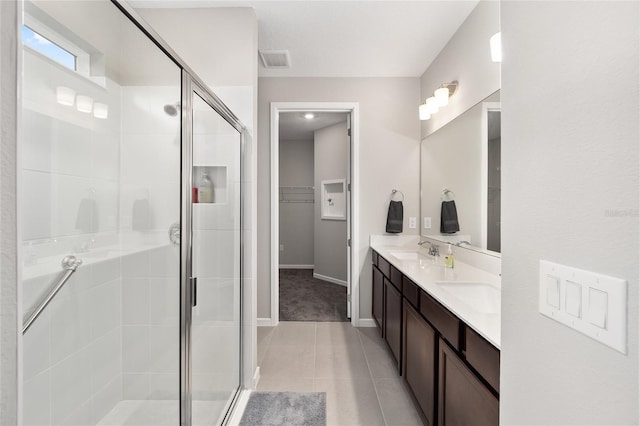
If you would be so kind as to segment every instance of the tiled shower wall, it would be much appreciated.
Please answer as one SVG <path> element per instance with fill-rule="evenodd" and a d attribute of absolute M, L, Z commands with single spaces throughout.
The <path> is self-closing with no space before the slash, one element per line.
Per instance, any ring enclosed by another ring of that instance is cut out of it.
<path fill-rule="evenodd" d="M 23 337 L 23 413 L 25 425 L 75 424 L 95 424 L 122 399 L 178 399 L 179 343 L 179 282 L 178 278 L 179 254 L 176 246 L 169 246 L 166 232 L 170 224 L 179 220 L 180 145 L 178 117 L 170 117 L 163 113 L 163 105 L 179 100 L 180 87 L 121 87 L 107 79 L 106 89 L 63 68 L 34 52 L 24 51 L 25 82 L 21 154 L 23 267 L 22 276 L 23 311 L 27 312 L 47 290 L 60 272 L 59 263 L 64 254 L 74 253 L 85 262 Z M 56 86 L 66 86 L 109 106 L 109 117 L 105 121 L 56 102 Z M 96 200 L 97 223 L 90 223 L 91 233 L 78 224 L 83 221 L 81 203 L 85 199 Z M 141 229 L 132 229 L 133 202 L 146 199 L 149 207 L 139 222 L 147 225 Z M 105 247 L 136 252 L 115 258 L 100 251 Z M 47 256 L 55 260 L 47 267 Z"/>

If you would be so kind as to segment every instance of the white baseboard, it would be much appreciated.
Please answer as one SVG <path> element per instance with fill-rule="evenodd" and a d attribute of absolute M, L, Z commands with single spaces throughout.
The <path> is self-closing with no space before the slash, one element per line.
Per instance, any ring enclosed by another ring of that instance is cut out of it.
<path fill-rule="evenodd" d="M 357 327 L 377 327 L 377 325 L 374 319 L 359 319 L 357 325 Z"/>
<path fill-rule="evenodd" d="M 280 266 L 279 264 L 279 269 L 314 269 L 314 265 L 299 265 L 281 264 Z"/>
<path fill-rule="evenodd" d="M 313 275 L 314 278 L 329 282 L 347 287 L 348 285 L 347 281 L 341 280 L 331 277 L 319 274 L 318 274 L 314 272 Z"/>
<path fill-rule="evenodd" d="M 272 319 L 273 318 L 258 318 L 257 317 L 256 322 L 257 327 L 271 327 L 277 325 L 276 323 L 275 325 Z"/>
<path fill-rule="evenodd" d="M 243 389 L 238 397 L 238 399 L 235 405 L 232 413 L 227 424 L 231 426 L 237 426 L 239 425 L 245 410 L 252 391 L 251 390 Z"/>

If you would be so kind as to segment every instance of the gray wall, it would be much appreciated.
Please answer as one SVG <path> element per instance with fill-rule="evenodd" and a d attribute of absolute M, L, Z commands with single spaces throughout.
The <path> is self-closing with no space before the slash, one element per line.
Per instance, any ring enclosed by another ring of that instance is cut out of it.
<path fill-rule="evenodd" d="M 314 145 L 316 201 L 314 220 L 315 231 L 314 248 L 314 274 L 319 274 L 323 276 L 346 282 L 347 278 L 347 221 L 341 221 L 321 219 L 321 180 L 348 179 L 349 145 L 350 141 L 347 132 L 347 121 L 314 132 Z"/>
<path fill-rule="evenodd" d="M 280 265 L 314 265 L 314 203 L 296 202 L 292 203 L 280 202 L 279 207 L 279 243 L 285 247 L 280 252 Z M 314 140 L 298 141 L 279 140 L 279 186 L 314 186 Z M 291 199 L 298 199 L 307 197 L 292 194 Z"/>
<path fill-rule="evenodd" d="M 430 120 L 421 122 L 421 138 L 425 137 L 461 114 L 486 97 L 500 88 L 500 64 L 491 62 L 489 40 L 492 35 L 500 31 L 500 1 L 480 1 L 447 44 L 421 77 L 421 103 L 425 102 L 442 83 L 456 80 L 460 81 L 458 91 L 449 101 L 448 105 L 432 116 Z"/>
<path fill-rule="evenodd" d="M 501 423 L 507 425 L 623 425 L 638 424 L 638 367 L 639 153 L 639 28 L 640 4 L 636 2 L 535 2 L 502 2 L 501 18 L 504 59 L 502 66 L 502 141 L 503 201 Z M 624 355 L 538 313 L 538 271 L 540 259 L 584 269 L 628 280 L 628 354 Z"/>
<path fill-rule="evenodd" d="M 358 102 L 360 106 L 360 215 L 355 220 L 360 228 L 359 241 L 354 241 L 354 249 L 359 251 L 360 264 L 353 267 L 360 269 L 360 318 L 371 318 L 371 276 L 369 238 L 370 234 L 384 234 L 387 209 L 391 191 L 394 187 L 405 193 L 405 234 L 417 235 L 419 229 L 408 229 L 408 216 L 418 216 L 419 194 L 419 149 L 420 127 L 417 112 L 420 91 L 418 78 L 259 78 L 258 111 L 258 242 L 258 318 L 270 318 L 270 154 L 269 143 L 270 133 L 269 114 L 271 102 Z"/>

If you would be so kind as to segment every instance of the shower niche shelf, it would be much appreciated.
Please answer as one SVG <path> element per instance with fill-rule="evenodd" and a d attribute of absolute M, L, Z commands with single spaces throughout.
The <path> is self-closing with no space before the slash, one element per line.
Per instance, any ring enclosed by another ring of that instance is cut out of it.
<path fill-rule="evenodd" d="M 203 203 L 198 200 L 198 203 L 193 203 L 200 205 L 225 204 L 227 203 L 228 189 L 228 173 L 226 165 L 194 165 L 193 170 L 193 187 L 197 188 L 201 180 L 204 173 L 206 172 L 213 185 L 213 202 L 209 203 Z"/>
<path fill-rule="evenodd" d="M 346 220 L 346 179 L 338 179 L 336 180 L 325 180 L 321 181 L 321 220 L 335 220 L 342 221 Z"/>

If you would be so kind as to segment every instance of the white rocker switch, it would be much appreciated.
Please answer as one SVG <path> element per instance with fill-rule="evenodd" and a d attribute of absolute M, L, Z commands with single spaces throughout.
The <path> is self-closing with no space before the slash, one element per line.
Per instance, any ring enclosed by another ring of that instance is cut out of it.
<path fill-rule="evenodd" d="M 577 318 L 581 318 L 582 292 L 582 285 L 571 281 L 566 281 L 566 296 L 565 300 L 566 308 L 566 312 L 571 315 Z"/>
<path fill-rule="evenodd" d="M 608 297 L 607 293 L 593 288 L 589 288 L 589 296 L 588 319 L 590 323 L 603 329 L 607 329 L 607 313 Z"/>
<path fill-rule="evenodd" d="M 560 279 L 554 276 L 548 275 L 546 277 L 546 298 L 547 304 L 555 309 L 560 309 Z"/>

